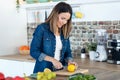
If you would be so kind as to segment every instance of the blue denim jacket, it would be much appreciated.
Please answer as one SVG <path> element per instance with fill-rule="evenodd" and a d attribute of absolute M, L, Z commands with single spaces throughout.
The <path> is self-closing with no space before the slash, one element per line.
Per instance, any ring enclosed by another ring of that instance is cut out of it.
<path fill-rule="evenodd" d="M 33 34 L 33 38 L 31 43 L 30 54 L 35 60 L 36 58 L 36 63 L 34 68 L 34 72 L 32 73 L 35 73 L 39 71 L 43 71 L 45 69 L 43 68 L 48 68 L 52 70 L 53 70 L 53 64 L 50 62 L 44 60 L 45 56 L 47 55 L 53 57 L 54 57 L 55 48 L 56 46 L 56 42 L 54 33 L 50 31 L 50 27 L 48 23 L 43 23 L 39 25 L 38 25 L 36 29 Z M 61 32 L 60 36 L 62 43 L 62 48 L 60 56 L 60 61 L 64 66 L 68 60 L 72 60 L 72 56 L 70 46 L 70 42 L 68 37 L 68 39 L 64 39 L 64 37 L 62 33 Z"/>

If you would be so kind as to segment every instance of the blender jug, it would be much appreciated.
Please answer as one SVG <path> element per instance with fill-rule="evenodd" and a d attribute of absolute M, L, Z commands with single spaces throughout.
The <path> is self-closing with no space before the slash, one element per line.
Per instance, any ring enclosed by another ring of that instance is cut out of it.
<path fill-rule="evenodd" d="M 97 44 L 96 55 L 97 53 L 95 60 L 98 61 L 106 61 L 107 59 L 107 55 L 105 47 L 106 35 L 107 34 L 105 29 L 96 29 L 97 35 L 96 33 Z"/>

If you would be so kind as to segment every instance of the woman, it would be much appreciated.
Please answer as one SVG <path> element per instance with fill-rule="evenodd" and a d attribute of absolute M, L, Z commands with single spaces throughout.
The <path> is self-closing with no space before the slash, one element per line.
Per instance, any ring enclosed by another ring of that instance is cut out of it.
<path fill-rule="evenodd" d="M 34 73 L 36 73 L 40 71 L 42 72 L 45 68 L 48 68 L 52 70 L 53 72 L 55 69 L 59 69 L 64 68 L 62 67 L 69 64 L 73 64 L 77 65 L 73 60 L 71 52 L 70 47 L 69 35 L 71 30 L 71 21 L 72 13 L 72 9 L 70 5 L 64 2 L 60 2 L 54 7 L 51 13 L 45 22 L 37 26 L 37 27 L 33 35 L 33 39 L 31 43 L 30 55 L 35 59 L 36 59 L 36 65 L 35 63 Z"/>

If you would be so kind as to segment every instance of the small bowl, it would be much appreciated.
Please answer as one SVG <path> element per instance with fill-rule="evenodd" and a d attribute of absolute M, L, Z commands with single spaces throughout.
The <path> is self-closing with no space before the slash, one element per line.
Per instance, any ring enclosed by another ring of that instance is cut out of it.
<path fill-rule="evenodd" d="M 19 50 L 19 53 L 22 55 L 29 55 L 30 54 L 30 50 Z"/>

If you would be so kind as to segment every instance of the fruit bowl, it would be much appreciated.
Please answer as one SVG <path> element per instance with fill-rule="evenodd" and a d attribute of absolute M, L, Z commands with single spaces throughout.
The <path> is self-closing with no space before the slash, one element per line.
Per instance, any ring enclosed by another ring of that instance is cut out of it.
<path fill-rule="evenodd" d="M 30 50 L 19 50 L 19 53 L 22 55 L 26 55 L 30 54 Z"/>
<path fill-rule="evenodd" d="M 26 45 L 23 45 L 19 47 L 19 53 L 23 55 L 27 55 L 30 54 L 30 47 Z"/>

